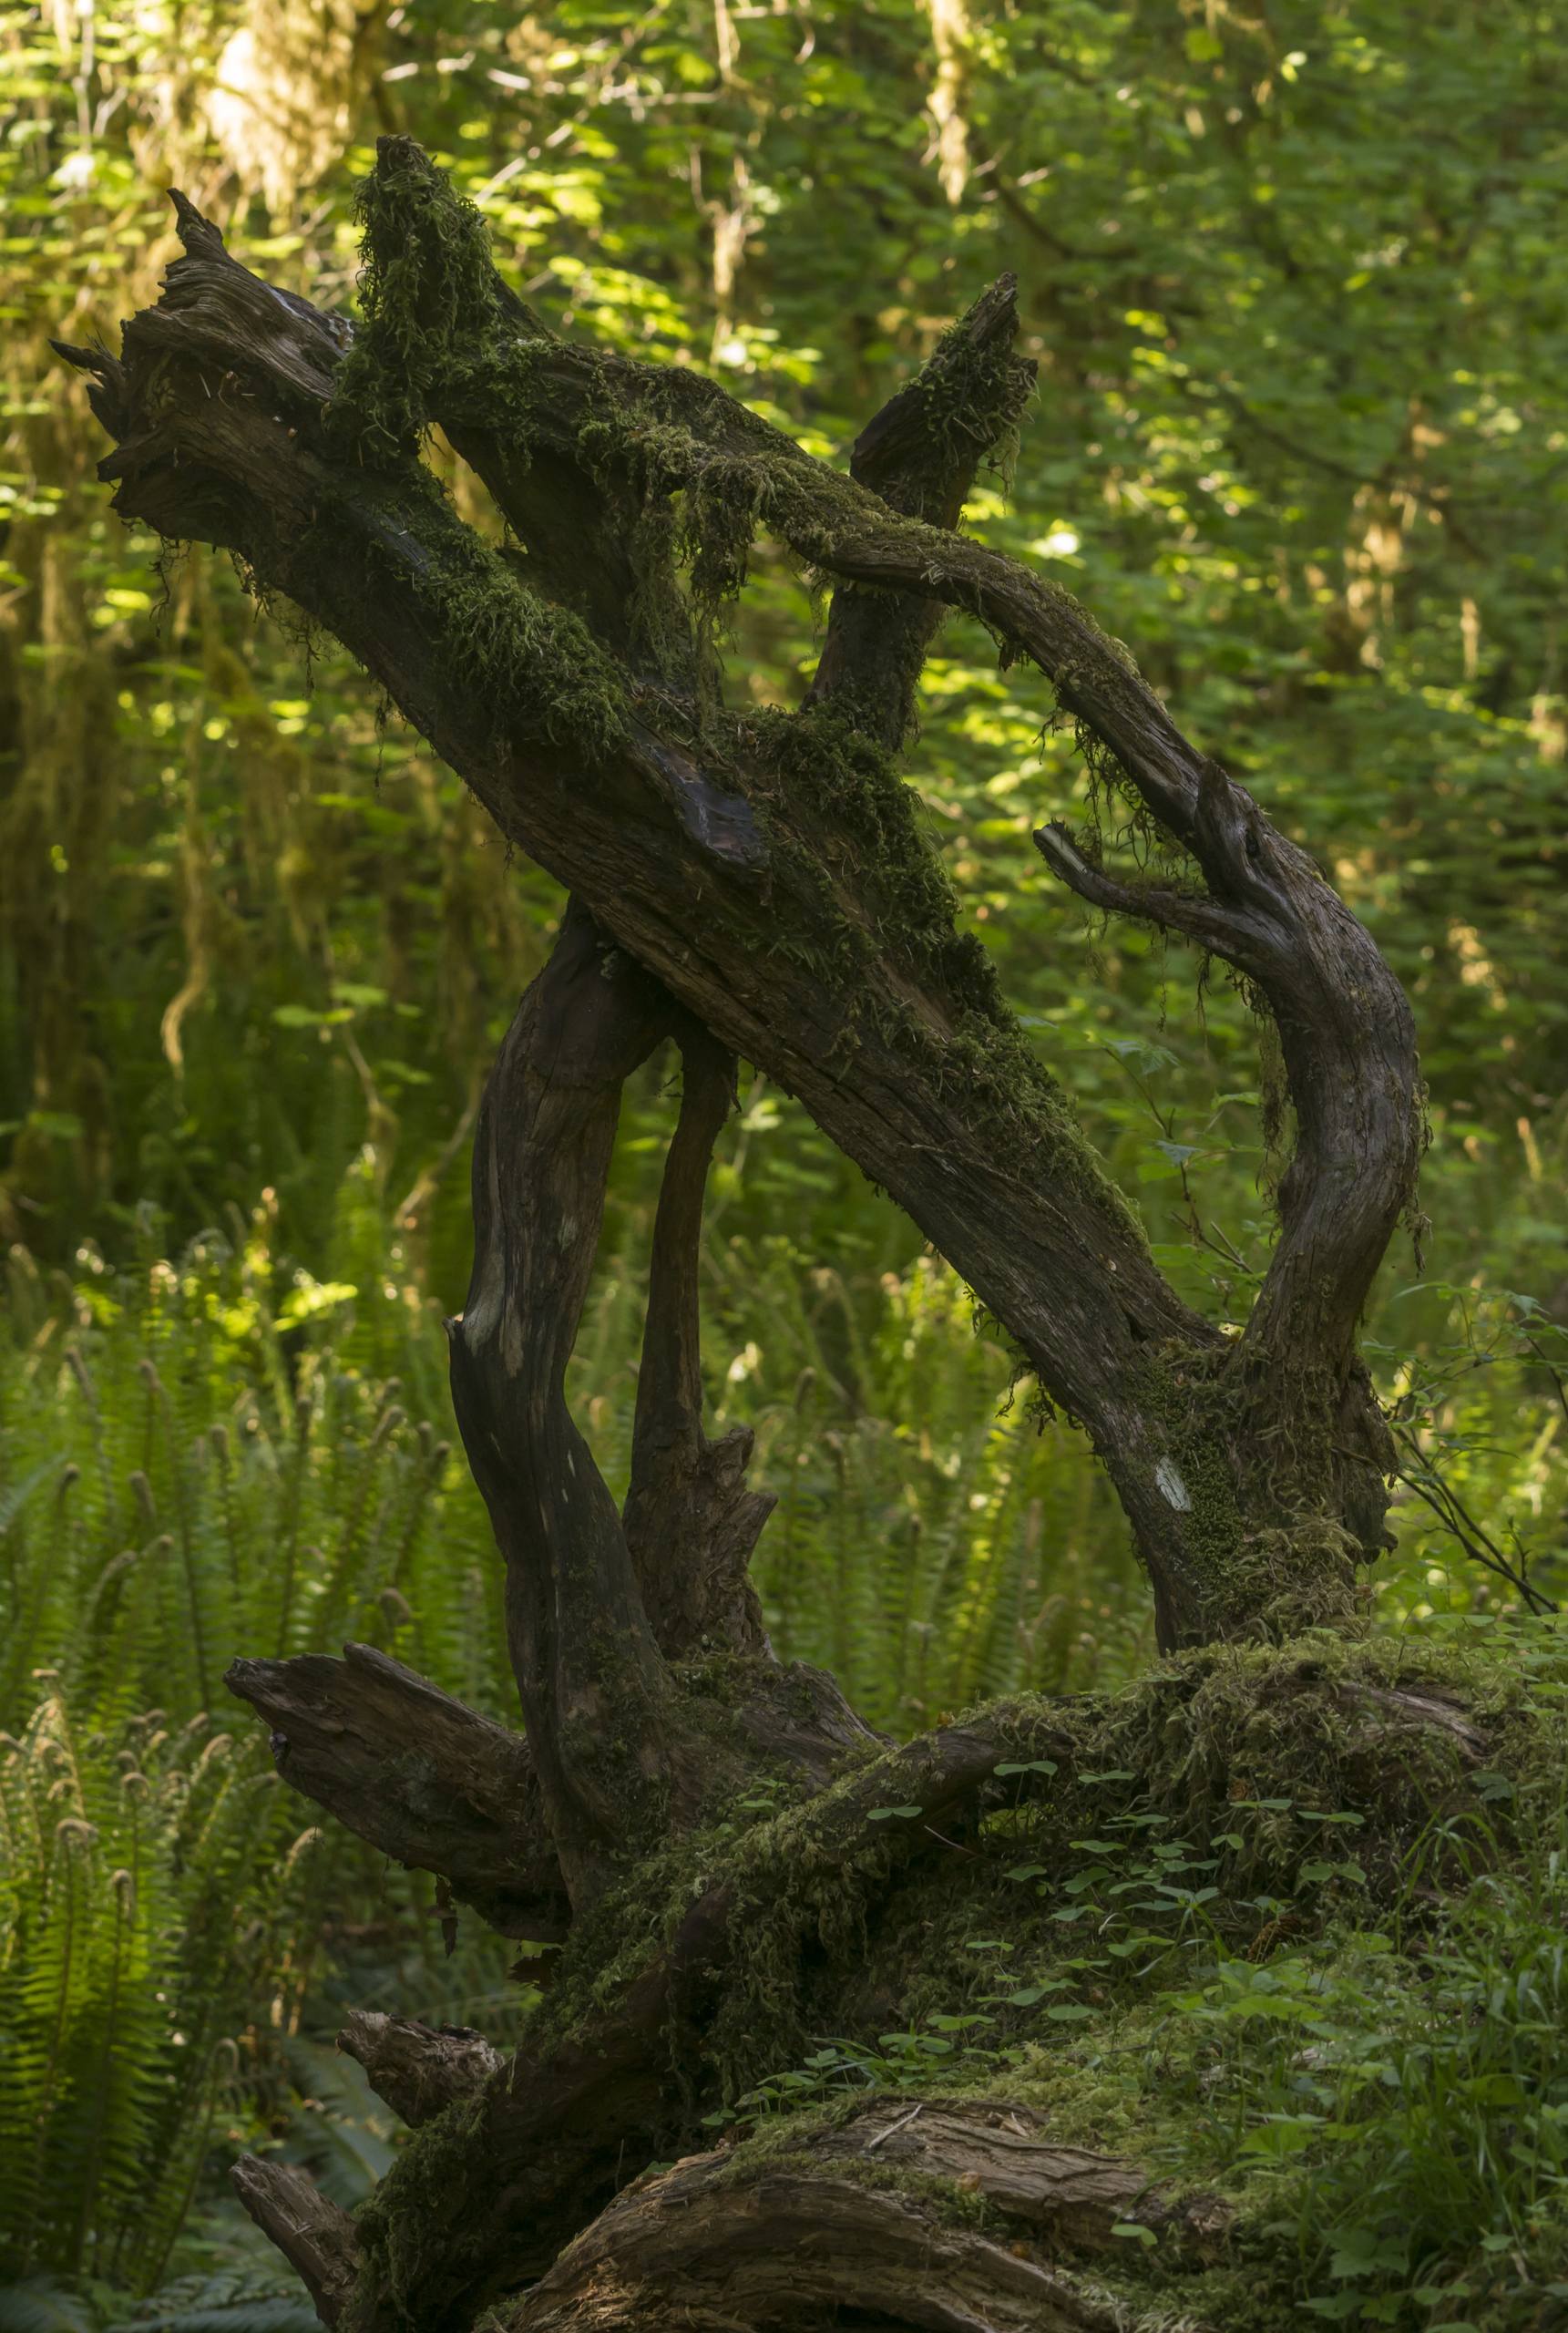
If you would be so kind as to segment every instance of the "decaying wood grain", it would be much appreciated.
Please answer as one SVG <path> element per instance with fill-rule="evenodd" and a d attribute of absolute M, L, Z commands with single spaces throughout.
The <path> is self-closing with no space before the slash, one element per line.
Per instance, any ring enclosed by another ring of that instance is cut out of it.
<path fill-rule="evenodd" d="M 520 1735 L 482 1716 L 374 1647 L 349 1643 L 341 1660 L 323 1655 L 234 1661 L 225 1682 L 268 1723 L 275 1765 L 287 1783 L 397 1862 L 446 1878 L 455 1896 L 505 1936 L 547 1942 L 564 1935 L 569 1911 L 556 1852 L 545 1824 L 538 1781 L 529 1747 Z"/>
<path fill-rule="evenodd" d="M 338 2049 L 359 2061 L 373 2090 L 412 2128 L 429 2121 L 458 2099 L 470 2095 L 500 2069 L 503 2058 L 476 2029 L 448 2025 L 433 2028 L 415 2020 L 364 2009 L 352 2009 L 337 2037 Z"/>
<path fill-rule="evenodd" d="M 323 2325 L 336 2326 L 345 2308 L 357 2274 L 357 2245 L 351 2215 L 324 2197 L 300 2166 L 246 2154 L 234 2166 L 231 2175 L 235 2193 L 249 2215 L 302 2277 Z"/>
<path fill-rule="evenodd" d="M 633 2186 L 574 2242 L 532 2290 L 502 2317 L 507 2333 L 816 2333 L 844 2321 L 890 2333 L 1137 2333 L 1139 2317 L 1077 2271 L 968 2226 L 932 2194 L 867 2184 L 828 2166 L 811 2169 L 789 2155 L 749 2172 L 721 2153 L 694 2157 Z"/>

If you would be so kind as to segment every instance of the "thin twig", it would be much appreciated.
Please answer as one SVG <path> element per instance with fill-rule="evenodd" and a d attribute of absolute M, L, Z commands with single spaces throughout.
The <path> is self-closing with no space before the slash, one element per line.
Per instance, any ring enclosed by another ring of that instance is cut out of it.
<path fill-rule="evenodd" d="M 1528 1578 L 1527 1561 L 1522 1549 L 1518 1565 L 1512 1564 L 1474 1518 L 1409 1429 L 1396 1428 L 1396 1438 L 1425 1473 L 1426 1480 L 1401 1469 L 1395 1478 L 1422 1501 L 1471 1559 L 1512 1586 L 1537 1617 L 1559 1612 L 1557 1602 L 1534 1588 Z"/>
<path fill-rule="evenodd" d="M 868 2143 L 863 2152 L 868 2153 L 879 2146 L 888 2138 L 908 2126 L 922 2112 L 922 2103 L 917 2103 L 909 2112 L 887 2127 Z"/>

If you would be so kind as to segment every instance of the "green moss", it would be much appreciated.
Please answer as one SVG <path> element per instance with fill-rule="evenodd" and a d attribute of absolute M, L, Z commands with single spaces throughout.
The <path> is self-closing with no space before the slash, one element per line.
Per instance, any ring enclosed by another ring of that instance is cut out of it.
<path fill-rule="evenodd" d="M 432 2268 L 460 2280 L 466 2265 L 481 2275 L 486 2264 L 477 2250 L 469 2263 L 465 2260 L 451 2208 L 451 2198 L 473 2182 L 475 2163 L 483 2157 L 486 2117 L 484 2092 L 455 2102 L 421 2127 L 412 2143 L 397 2156 L 356 2214 L 355 2235 L 368 2275 L 363 2275 L 343 2321 L 343 2333 L 354 2333 L 359 2322 L 384 2323 L 380 2298 L 384 2295 L 414 2323 L 411 2302 Z"/>
<path fill-rule="evenodd" d="M 872 2053 L 948 2016 L 987 2018 L 923 2071 L 893 2067 L 907 2094 L 986 2097 L 1033 2109 L 1052 2140 L 1127 2156 L 1165 2177 L 1221 2190 L 1242 2215 L 1230 2258 L 1203 2272 L 1156 2247 L 1125 2245 L 1094 2268 L 1141 2323 L 1164 2310 L 1224 2328 L 1295 2322 L 1301 2258 L 1287 2237 L 1294 2192 L 1278 2164 L 1223 2143 L 1204 2109 L 1208 2041 L 1182 2002 L 1218 1963 L 1334 1969 L 1342 1952 L 1350 1987 L 1368 1931 L 1401 1923 L 1407 1934 L 1440 1915 L 1443 1890 L 1556 1818 L 1566 1730 L 1514 1653 L 1475 1641 L 1350 1641 L 1321 1630 L 1288 1645 L 1226 1644 L 1180 1656 L 1114 1695 L 1064 1703 L 1025 1698 L 976 1714 L 1014 1754 L 986 1793 L 911 1860 L 896 1821 L 866 1825 L 861 1814 L 878 1761 L 775 1817 L 733 1805 L 700 1834 L 660 1850 L 577 1927 L 534 2031 L 534 2047 L 589 2035 L 593 2020 L 663 1953 L 695 1898 L 722 1884 L 733 1906 L 717 1964 L 692 1973 L 671 2011 L 667 2155 L 708 2143 L 700 2118 L 720 2101 L 804 2062 L 828 2035 Z M 490 2143 L 471 2107 L 422 2131 L 361 2218 L 362 2236 L 392 2289 L 412 2292 L 425 2260 L 421 2200 L 491 2180 Z M 723 2175 L 740 2180 L 802 2148 L 852 2176 L 906 2189 L 938 2215 L 985 2225 L 987 2208 L 938 2179 L 831 2157 L 831 2130 L 864 2100 L 864 2091 L 766 2116 L 733 2151 Z M 1096 1878 L 1097 1840 L 1155 1840 L 1209 1863 L 1202 1919 L 1189 1926 L 1121 1892 L 1113 1857 Z M 1395 1689 L 1463 1707 L 1485 1737 L 1486 1771 L 1516 1778 L 1512 1799 L 1478 1793 L 1474 1742 L 1400 1711 Z M 721 1660 L 705 1678 L 713 1707 L 726 1711 L 744 1683 Z M 918 1745 L 885 1756 L 889 1799 L 907 1792 Z M 1170 1935 L 1118 1958 L 1108 1946 L 1152 1919 Z M 1327 1855 L 1359 1866 L 1356 1876 L 1324 1884 L 1315 1866 Z M 1051 2023 L 1049 2002 L 1066 1999 L 1077 2023 Z M 505 2174 L 526 2214 L 527 2168 Z"/>
<path fill-rule="evenodd" d="M 971 463 L 979 448 L 989 464 L 1007 478 L 1018 450 L 1020 425 L 1033 385 L 1034 366 L 1015 357 L 1005 343 L 973 344 L 968 315 L 948 329 L 915 386 L 923 405 L 927 436 L 949 466 Z"/>
<path fill-rule="evenodd" d="M 1199 1604 L 1211 1616 L 1213 1629 L 1287 1639 L 1307 1629 L 1332 1626 L 1355 1635 L 1365 1631 L 1365 1607 L 1358 1593 L 1357 1568 L 1368 1554 L 1339 1518 L 1335 1422 L 1344 1389 L 1327 1367 L 1297 1370 L 1286 1402 L 1272 1373 L 1258 1381 L 1250 1351 L 1243 1344 L 1200 1347 L 1175 1341 L 1146 1352 L 1139 1375 L 1136 1399 L 1163 1432 L 1166 1465 L 1173 1469 L 1186 1504 L 1179 1506 L 1181 1553 Z"/>
<path fill-rule="evenodd" d="M 842 1041 L 847 1053 L 864 1034 L 894 1047 L 938 1095 L 961 1102 L 967 1123 L 989 1132 L 991 1152 L 1023 1188 L 1061 1177 L 1103 1215 L 1118 1239 L 1145 1247 L 1143 1227 L 1084 1136 L 1068 1095 L 1036 1056 L 1006 1003 L 995 966 L 976 934 L 958 929 L 959 902 L 950 877 L 927 830 L 919 792 L 901 777 L 896 760 L 834 705 L 797 713 L 759 712 L 742 725 L 736 753 L 742 781 L 758 810 L 781 876 L 810 899 L 806 915 L 790 920 L 790 930 L 812 932 L 785 944 L 814 950 L 814 968 L 856 984 Z M 875 965 L 881 977 L 858 979 Z"/>
<path fill-rule="evenodd" d="M 383 570 L 409 584 L 470 692 L 470 703 L 494 739 L 548 737 L 589 758 L 613 751 L 628 735 L 630 719 L 623 673 L 578 616 L 528 589 L 503 553 L 489 547 L 458 520 L 431 474 L 417 468 L 384 489 L 364 581 L 367 598 L 379 591 Z M 338 516 L 329 504 L 316 523 L 324 535 L 341 537 Z M 354 515 L 362 529 L 366 508 L 362 498 Z M 308 537 L 302 549 L 307 561 L 312 550 Z"/>
<path fill-rule="evenodd" d="M 426 426 L 431 390 L 454 366 L 479 373 L 502 335 L 505 312 L 483 219 L 408 139 L 384 139 L 376 166 L 358 190 L 354 211 L 361 231 L 363 323 L 338 372 L 328 417 L 329 435 L 369 463 L 401 460 L 415 451 Z"/>
<path fill-rule="evenodd" d="M 1437 1813 L 1465 1804 L 1471 1763 L 1460 1737 L 1439 1725 L 1399 1726 L 1396 1758 L 1372 1695 L 1395 1684 L 1475 1700 L 1474 1667 L 1453 1654 L 1411 1655 L 1382 1639 L 1354 1645 L 1324 1631 L 1286 1645 L 1228 1644 L 1178 1657 L 1108 1700 L 1063 1704 L 1027 1698 L 978 1715 L 999 1731 L 1020 1770 L 963 1818 L 951 1850 L 906 1867 L 896 1824 L 845 1831 L 845 1807 L 862 1802 L 876 1763 L 772 1818 L 724 1809 L 709 1825 L 648 1857 L 573 1930 L 541 2020 L 540 2034 L 564 2034 L 618 1997 L 632 1978 L 667 1948 L 692 1901 L 722 1882 L 733 1899 L 723 1968 L 704 1982 L 695 2092 L 734 2098 L 764 2076 L 799 2061 L 815 2035 L 877 2030 L 904 2018 L 964 2007 L 993 1980 L 972 1939 L 989 1932 L 1032 1938 L 1041 1962 L 1079 1948 L 1039 1907 L 1083 1860 L 1071 1843 L 1120 1818 L 1160 1819 L 1173 1840 L 1231 1836 L 1217 1885 L 1235 1905 L 1242 1943 L 1268 1925 L 1252 1901 L 1260 1894 L 1292 1900 L 1301 1865 L 1321 1852 L 1321 1816 L 1357 1815 L 1357 1852 L 1371 1888 L 1393 1886 L 1410 1842 Z M 1501 1726 L 1512 1704 L 1501 1680 L 1493 1680 L 1481 1706 Z M 1022 1892 L 1009 1874 L 1024 1862 L 1038 1866 L 1043 1896 Z M 888 1790 L 907 1791 L 908 1767 L 892 1763 Z M 679 2046 L 690 2064 L 692 2030 L 682 2024 Z M 1053 1775 L 1034 1770 L 1048 1747 Z"/>

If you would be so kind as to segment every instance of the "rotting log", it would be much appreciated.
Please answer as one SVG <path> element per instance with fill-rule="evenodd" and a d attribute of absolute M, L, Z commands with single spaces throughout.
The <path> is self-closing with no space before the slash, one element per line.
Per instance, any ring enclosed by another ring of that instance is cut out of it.
<path fill-rule="evenodd" d="M 850 2171 L 784 2153 L 746 2174 L 721 2152 L 690 2158 L 632 2186 L 569 2246 L 536 2287 L 500 2316 L 505 2333 L 799 2333 L 845 2321 L 892 2333 L 1136 2333 L 1138 2317 L 1081 2272 L 1033 2256 L 1028 2246 L 981 2234 L 917 2193 L 867 2183 Z M 969 2194 L 989 2195 L 978 2173 Z"/>

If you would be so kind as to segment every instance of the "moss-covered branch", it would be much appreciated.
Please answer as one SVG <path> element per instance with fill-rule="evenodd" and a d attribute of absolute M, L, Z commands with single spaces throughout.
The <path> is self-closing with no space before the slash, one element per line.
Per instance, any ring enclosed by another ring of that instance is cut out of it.
<path fill-rule="evenodd" d="M 343 637 L 518 842 L 584 897 L 603 927 L 730 1050 L 765 1067 L 951 1259 L 1061 1407 L 1086 1425 L 1112 1475 L 1153 1578 L 1163 1641 L 1352 1613 L 1351 1565 L 1379 1544 L 1387 1450 L 1354 1349 L 1355 1318 L 1412 1179 L 1419 1128 L 1409 1012 L 1366 932 L 1253 801 L 1184 740 L 1123 651 L 1055 585 L 817 462 L 709 381 L 554 340 L 499 283 L 480 222 L 407 141 L 388 142 L 366 196 L 369 326 L 345 355 L 345 332 L 236 267 L 198 221 L 160 303 L 127 325 L 121 360 L 90 357 L 121 508 L 175 537 L 200 534 L 234 549 L 264 590 L 286 593 Z M 703 647 L 716 605 L 739 588 L 758 525 L 831 577 L 907 608 L 963 607 L 1046 671 L 1150 813 L 1191 856 L 1217 929 L 1246 913 L 1255 984 L 1278 1019 L 1301 1140 L 1280 1194 L 1284 1233 L 1256 1311 L 1234 1350 L 1179 1300 L 1153 1266 L 1141 1228 L 1008 1010 L 982 948 L 959 930 L 953 889 L 855 689 L 832 690 L 797 714 L 728 715 L 712 696 Z M 910 445 L 927 450 L 948 496 L 1020 393 L 1003 331 L 965 339 L 972 317 L 883 436 L 888 489 Z M 462 527 L 417 458 L 418 434 L 434 420 L 466 446 L 528 547 L 521 566 Z M 636 620 L 620 632 L 562 569 L 579 540 L 631 547 Z M 582 502 L 575 519 L 550 498 L 564 478 Z M 1006 323 L 1005 294 L 974 313 Z"/>
<path fill-rule="evenodd" d="M 1323 1850 L 1325 1819 L 1351 1824 L 1367 1885 L 1380 1900 L 1404 1889 L 1411 1846 L 1439 1817 L 1473 1815 L 1481 1762 L 1526 1765 L 1532 1739 L 1506 1690 L 1477 1693 L 1463 1663 L 1438 1657 L 1420 1667 L 1397 1644 L 1352 1647 L 1324 1639 L 1287 1650 L 1228 1647 L 1184 1657 L 1118 1695 L 1063 1704 L 1027 1697 L 856 1764 L 823 1792 L 772 1818 L 733 1814 L 650 1859 L 575 1929 L 524 2050 L 480 2089 L 418 2133 L 358 2219 L 364 2266 L 349 2321 L 355 2333 L 398 2333 L 410 2319 L 435 2333 L 467 2325 L 489 2295 L 538 2276 L 620 2180 L 693 2143 L 702 2113 L 802 2061 L 825 2032 L 876 2035 L 924 2003 L 950 2007 L 985 1974 L 973 1939 L 999 1935 L 1024 1905 L 1033 1948 L 1071 1958 L 1084 1948 L 1018 1886 L 1021 1855 L 1052 1906 L 1103 1825 L 1153 1823 L 1202 1855 L 1225 1833 L 1225 1932 L 1239 1954 Z M 1080 2163 L 1086 2188 L 1040 2188 L 1031 2210 L 1074 2246 L 1093 2250 L 1109 2194 Z M 1132 2208 L 1178 2257 L 1203 2259 L 1206 2234 L 1168 2196 Z M 894 2141 L 862 2124 L 860 2149 L 835 2121 L 800 2134 L 807 2153 L 883 2162 Z M 1064 2134 L 1036 2128 L 1026 2111 L 1020 2137 L 1047 2148 Z M 940 2145 L 933 2162 L 905 2163 L 917 2177 L 945 2178 Z M 995 2101 L 1012 2103 L 1003 2071 Z"/>

